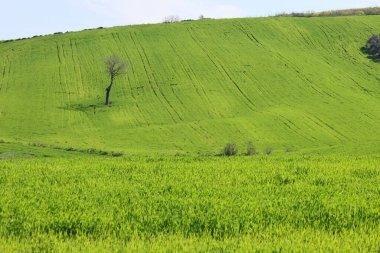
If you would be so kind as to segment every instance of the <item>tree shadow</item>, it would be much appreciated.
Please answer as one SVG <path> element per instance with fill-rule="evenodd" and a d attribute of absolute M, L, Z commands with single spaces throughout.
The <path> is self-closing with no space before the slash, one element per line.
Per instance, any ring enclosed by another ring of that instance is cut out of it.
<path fill-rule="evenodd" d="M 96 102 L 92 103 L 70 103 L 63 106 L 58 107 L 58 109 L 65 110 L 81 112 L 88 114 L 95 114 L 106 111 L 107 106 L 104 105 L 104 103 Z"/>

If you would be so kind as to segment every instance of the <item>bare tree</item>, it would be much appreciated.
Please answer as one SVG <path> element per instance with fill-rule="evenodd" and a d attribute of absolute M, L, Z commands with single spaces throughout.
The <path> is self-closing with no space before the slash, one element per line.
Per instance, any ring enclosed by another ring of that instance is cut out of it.
<path fill-rule="evenodd" d="M 166 23 L 173 23 L 178 22 L 180 21 L 180 17 L 175 15 L 170 15 L 172 16 L 168 16 L 164 18 L 163 22 Z"/>
<path fill-rule="evenodd" d="M 109 75 L 110 79 L 110 83 L 108 87 L 106 89 L 106 100 L 105 105 L 109 105 L 109 100 L 110 94 L 114 81 L 116 77 L 127 73 L 127 66 L 126 62 L 123 61 L 114 55 L 105 59 L 105 63 L 107 72 Z"/>

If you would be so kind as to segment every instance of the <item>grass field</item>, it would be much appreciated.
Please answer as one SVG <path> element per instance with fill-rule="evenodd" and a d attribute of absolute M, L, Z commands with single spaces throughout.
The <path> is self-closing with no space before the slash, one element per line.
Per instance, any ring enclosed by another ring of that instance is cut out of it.
<path fill-rule="evenodd" d="M 154 252 L 251 252 L 256 250 L 260 252 L 378 252 L 380 248 L 380 188 L 378 183 L 380 179 L 379 156 L 310 156 L 275 156 L 221 158 L 199 157 L 163 157 L 46 159 L 21 159 L 0 161 L 0 252 L 38 252 L 42 250 L 49 252 L 139 252 L 143 251 Z"/>
<path fill-rule="evenodd" d="M 311 18 L 272 18 L 217 20 L 208 20 L 167 24 L 120 27 L 54 35 L 0 44 L 0 138 L 7 142 L 36 143 L 66 148 L 70 147 L 86 149 L 92 148 L 137 154 L 218 153 L 227 142 L 236 142 L 241 150 L 252 140 L 260 151 L 269 146 L 280 152 L 290 147 L 299 151 L 358 145 L 370 146 L 364 153 L 370 152 L 380 141 L 380 92 L 379 77 L 380 65 L 370 61 L 359 51 L 371 34 L 379 33 L 380 16 L 367 16 L 363 17 Z M 114 53 L 129 62 L 129 75 L 117 80 L 111 97 L 112 107 L 103 107 L 106 86 L 109 80 L 104 70 L 103 58 Z"/>
<path fill-rule="evenodd" d="M 360 50 L 371 34 L 380 34 L 380 16 L 352 17 L 292 18 L 267 18 L 195 21 L 166 24 L 119 27 L 53 35 L 0 43 L 0 252 L 272 252 L 380 252 L 380 64 L 367 59 Z M 117 79 L 111 95 L 111 107 L 104 106 L 105 90 L 109 80 L 104 68 L 103 59 L 113 53 L 129 63 L 129 74 Z M 237 143 L 240 156 L 227 158 L 218 155 L 227 143 Z M 259 154 L 253 156 L 242 156 L 250 140 Z M 272 154 L 264 155 L 267 148 L 274 150 Z"/>

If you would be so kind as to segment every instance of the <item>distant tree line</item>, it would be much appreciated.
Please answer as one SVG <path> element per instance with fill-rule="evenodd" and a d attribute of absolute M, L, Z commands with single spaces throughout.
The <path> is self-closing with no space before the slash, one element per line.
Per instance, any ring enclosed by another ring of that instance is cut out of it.
<path fill-rule="evenodd" d="M 352 9 L 340 10 L 327 11 L 319 12 L 311 12 L 313 11 L 305 12 L 300 12 L 284 13 L 280 13 L 273 16 L 276 17 L 326 17 L 347 16 L 355 16 L 376 15 L 380 15 L 380 7 L 373 7 L 371 8 Z"/>
<path fill-rule="evenodd" d="M 0 41 L 0 43 L 7 43 L 15 41 L 27 40 L 31 39 L 36 38 L 47 36 L 54 35 L 58 35 L 66 33 L 73 33 L 73 31 L 67 31 L 65 32 L 56 32 L 52 34 L 40 35 L 35 35 L 31 37 L 25 37 L 21 38 L 13 39 L 4 40 Z M 99 29 L 103 29 L 105 27 L 99 27 L 97 28 L 85 29 L 81 31 L 87 31 Z M 79 32 L 81 32 L 80 30 Z"/>

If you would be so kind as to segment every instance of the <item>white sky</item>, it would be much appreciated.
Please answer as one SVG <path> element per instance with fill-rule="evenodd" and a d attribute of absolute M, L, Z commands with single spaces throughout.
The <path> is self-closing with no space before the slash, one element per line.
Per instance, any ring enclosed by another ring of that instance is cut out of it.
<path fill-rule="evenodd" d="M 206 17 L 219 18 L 266 16 L 282 12 L 303 11 L 316 11 L 349 8 L 380 6 L 380 0 L 0 0 L 0 39 L 27 37 L 36 35 L 77 30 L 102 26 L 106 27 L 120 25 L 161 22 L 166 15 L 178 15 L 183 19 L 196 18 L 203 13 Z"/>

